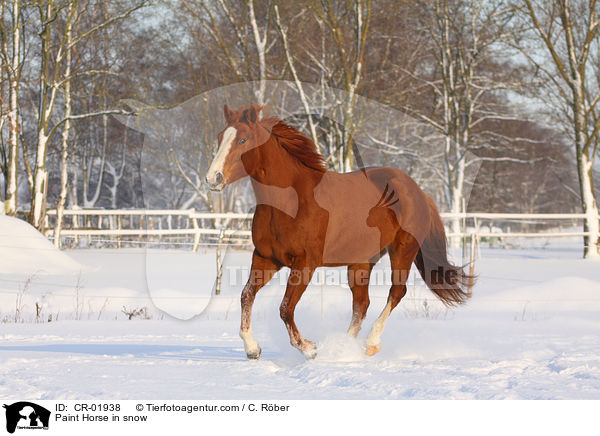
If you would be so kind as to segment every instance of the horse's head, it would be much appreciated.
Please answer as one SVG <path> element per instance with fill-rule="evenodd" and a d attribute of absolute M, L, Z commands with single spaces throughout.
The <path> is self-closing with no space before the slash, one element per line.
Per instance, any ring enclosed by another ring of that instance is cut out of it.
<path fill-rule="evenodd" d="M 242 155 L 253 148 L 265 143 L 270 138 L 270 131 L 258 121 L 259 112 L 264 108 L 256 103 L 248 107 L 237 110 L 233 110 L 224 104 L 224 114 L 227 126 L 218 136 L 218 147 L 217 152 L 207 172 L 206 181 L 211 190 L 220 191 L 227 185 L 248 175 L 242 161 Z"/>

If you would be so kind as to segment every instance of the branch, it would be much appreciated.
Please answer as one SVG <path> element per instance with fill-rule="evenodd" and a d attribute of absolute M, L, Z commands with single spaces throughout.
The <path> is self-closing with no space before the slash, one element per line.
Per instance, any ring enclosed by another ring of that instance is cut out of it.
<path fill-rule="evenodd" d="M 556 50 L 554 45 L 550 39 L 550 36 L 543 30 L 541 25 L 537 18 L 534 8 L 530 0 L 524 0 L 528 10 L 530 18 L 531 18 L 534 26 L 538 32 L 538 33 L 546 45 L 562 77 L 568 84 L 572 85 L 572 80 L 565 67 Z"/>
<path fill-rule="evenodd" d="M 579 201 L 581 201 L 581 197 L 580 194 L 573 189 L 567 184 L 566 184 L 557 172 L 553 169 L 552 172 L 556 177 L 562 186 Z"/>
<path fill-rule="evenodd" d="M 543 157 L 532 159 L 521 159 L 509 157 L 478 157 L 469 160 L 464 166 L 469 166 L 474 163 L 479 162 L 508 162 L 524 164 L 529 164 L 533 163 L 547 160 L 547 158 Z"/>
<path fill-rule="evenodd" d="M 72 115 L 64 118 L 56 124 L 54 126 L 50 132 L 48 137 L 48 141 L 52 136 L 56 132 L 57 128 L 69 120 L 74 120 L 91 118 L 99 116 L 108 115 L 116 115 L 116 114 L 128 116 L 133 116 L 137 115 L 136 112 L 127 111 L 119 109 L 115 110 L 111 110 L 101 111 L 83 114 L 76 115 Z"/>
<path fill-rule="evenodd" d="M 208 204 L 208 199 L 205 193 L 199 189 L 197 185 L 193 182 L 185 172 L 180 163 L 173 149 L 171 147 L 169 151 L 170 151 L 172 157 L 167 156 L 168 159 L 174 163 L 177 167 L 181 175 L 188 184 L 193 188 L 197 195 L 201 198 Z"/>
<path fill-rule="evenodd" d="M 132 13 L 141 8 L 145 6 L 148 2 L 148 0 L 142 0 L 140 3 L 118 15 L 114 16 L 103 22 L 93 27 L 76 38 L 68 45 L 66 47 L 65 51 L 70 49 L 89 36 L 99 30 L 119 20 L 129 17 Z"/>
<path fill-rule="evenodd" d="M 511 43 L 511 47 L 517 49 L 522 54 L 534 65 L 536 69 L 541 71 L 552 81 L 559 91 L 559 92 L 565 100 L 568 100 L 568 96 L 561 85 L 558 81 L 554 74 L 553 74 L 547 69 L 537 62 L 525 49 L 518 46 L 513 46 Z"/>
<path fill-rule="evenodd" d="M 580 74 L 584 75 L 585 65 L 586 65 L 592 43 L 595 37 L 597 37 L 597 32 L 600 22 L 595 20 L 596 16 L 595 5 L 596 7 L 596 0 L 591 0 L 589 6 L 589 22 L 585 37 L 583 44 L 582 51 L 578 60 L 580 67 Z"/>
<path fill-rule="evenodd" d="M 312 139 L 318 151 L 319 147 L 319 140 L 314 121 L 311 113 L 310 106 L 308 101 L 301 81 L 300 80 L 293 62 L 293 59 L 291 55 L 287 38 L 286 31 L 282 26 L 278 8 L 278 5 L 274 5 L 274 10 L 276 22 L 276 25 L 281 35 L 288 66 L 291 72 L 299 94 L 301 102 L 307 116 Z"/>

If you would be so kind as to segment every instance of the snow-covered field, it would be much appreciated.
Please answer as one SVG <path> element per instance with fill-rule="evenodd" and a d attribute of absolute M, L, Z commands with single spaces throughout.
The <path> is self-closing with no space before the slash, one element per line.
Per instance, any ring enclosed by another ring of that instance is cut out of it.
<path fill-rule="evenodd" d="M 351 297 L 348 288 L 339 282 L 344 269 L 321 271 L 298 305 L 296 319 L 303 336 L 319 343 L 319 353 L 314 361 L 306 361 L 289 343 L 278 309 L 284 286 L 285 273 L 258 293 L 252 326 L 264 353 L 259 361 L 247 361 L 237 333 L 240 313 L 238 299 L 251 253 L 230 250 L 226 255 L 222 294 L 211 298 L 216 255 L 208 249 L 197 254 L 174 250 L 78 250 L 59 252 L 24 224 L 0 216 L 0 397 L 7 399 L 251 399 L 600 399 L 600 263 L 581 260 L 578 239 L 551 244 L 545 249 L 514 250 L 484 249 L 475 267 L 480 278 L 468 306 L 446 311 L 419 282 L 413 281 L 405 298 L 392 314 L 382 338 L 382 351 L 372 358 L 364 355 L 364 337 L 384 304 L 387 293 L 387 259 L 380 261 L 371 291 L 371 307 L 358 341 L 344 335 L 350 317 Z M 123 313 L 146 309 L 131 320 Z"/>

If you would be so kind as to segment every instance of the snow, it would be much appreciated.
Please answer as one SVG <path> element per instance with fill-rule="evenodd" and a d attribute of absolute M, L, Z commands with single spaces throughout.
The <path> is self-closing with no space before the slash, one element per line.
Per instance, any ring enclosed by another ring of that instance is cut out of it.
<path fill-rule="evenodd" d="M 226 255 L 222 294 L 209 298 L 214 282 L 215 252 L 207 249 L 196 254 L 177 250 L 76 250 L 60 252 L 26 225 L 1 216 L 2 250 L 0 284 L 0 398 L 13 399 L 241 399 L 600 399 L 600 263 L 580 258 L 579 240 L 567 241 L 541 249 L 513 250 L 484 248 L 476 265 L 479 278 L 469 305 L 447 311 L 420 282 L 412 278 L 407 296 L 391 315 L 382 337 L 382 351 L 371 358 L 364 355 L 365 339 L 371 326 L 386 302 L 388 261 L 384 258 L 376 267 L 377 281 L 371 288 L 371 306 L 358 340 L 345 335 L 350 319 L 351 293 L 339 280 L 345 277 L 343 268 L 320 271 L 298 305 L 295 319 L 303 335 L 319 345 L 316 360 L 308 361 L 291 346 L 277 309 L 284 291 L 285 273 L 280 274 L 258 294 L 253 313 L 253 331 L 263 350 L 260 361 L 247 361 L 239 335 L 239 295 L 251 256 L 247 251 L 229 250 Z M 122 310 L 146 308 L 146 315 L 129 320 Z"/>
<path fill-rule="evenodd" d="M 22 220 L 0 214 L 0 274 L 30 273 L 35 274 L 45 274 L 61 272 L 77 271 L 82 267 L 67 255 L 57 249 L 31 225 Z"/>

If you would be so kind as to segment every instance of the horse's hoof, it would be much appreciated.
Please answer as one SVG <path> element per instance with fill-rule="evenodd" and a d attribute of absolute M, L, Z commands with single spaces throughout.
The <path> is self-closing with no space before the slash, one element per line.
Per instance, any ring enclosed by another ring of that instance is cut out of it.
<path fill-rule="evenodd" d="M 303 354 L 307 360 L 312 360 L 316 358 L 317 353 L 316 348 L 314 348 L 312 349 L 307 351 L 303 351 Z"/>
<path fill-rule="evenodd" d="M 247 358 L 251 360 L 257 360 L 260 358 L 261 352 L 262 351 L 260 347 L 257 347 L 259 348 L 255 351 L 251 352 L 247 352 Z"/>
<path fill-rule="evenodd" d="M 307 345 L 302 352 L 302 354 L 309 360 L 315 359 L 315 358 L 317 354 L 317 349 L 313 342 L 307 340 L 305 341 Z"/>
<path fill-rule="evenodd" d="M 374 355 L 381 350 L 381 345 L 368 345 L 366 349 L 366 353 L 368 356 L 372 356 Z"/>

